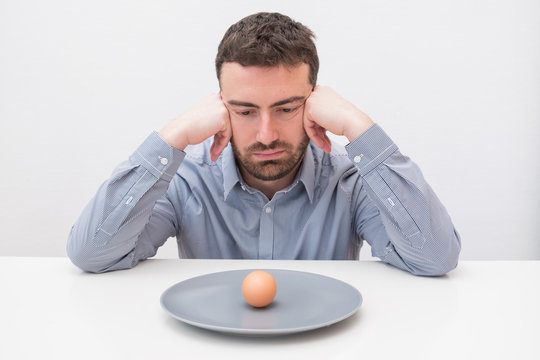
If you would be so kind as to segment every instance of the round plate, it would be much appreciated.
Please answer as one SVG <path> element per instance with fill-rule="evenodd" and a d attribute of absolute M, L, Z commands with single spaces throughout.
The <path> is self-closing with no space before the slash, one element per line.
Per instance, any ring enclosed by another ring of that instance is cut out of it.
<path fill-rule="evenodd" d="M 306 331 L 334 324 L 354 314 L 362 302 L 362 296 L 358 290 L 345 282 L 332 278 L 312 273 L 287 270 L 264 269 L 274 277 L 277 284 L 277 292 L 273 302 L 265 308 L 255 308 L 246 303 L 241 292 L 242 281 L 252 270 L 238 270 L 214 273 L 192 278 L 173 285 L 161 295 L 161 305 L 173 317 L 191 325 L 216 331 L 246 335 L 278 335 Z"/>

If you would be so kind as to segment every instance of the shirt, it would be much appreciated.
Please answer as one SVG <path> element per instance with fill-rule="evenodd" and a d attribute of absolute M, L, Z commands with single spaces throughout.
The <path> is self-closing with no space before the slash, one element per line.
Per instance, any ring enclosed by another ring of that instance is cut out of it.
<path fill-rule="evenodd" d="M 273 259 L 358 259 L 363 240 L 368 242 L 374 256 L 385 262 L 418 275 L 441 275 L 456 267 L 462 242 L 447 212 L 423 177 L 415 163 L 400 153 L 399 148 L 376 123 L 346 147 L 333 143 L 331 154 L 326 154 L 312 143 L 308 146 L 301 166 L 293 183 L 269 199 L 261 192 L 245 184 L 238 171 L 230 143 L 215 162 L 211 162 L 209 150 L 212 139 L 180 151 L 170 146 L 154 132 L 144 141 L 128 160 L 117 167 L 110 178 L 100 188 L 71 229 L 67 246 L 68 255 L 74 264 L 89 272 L 101 272 L 134 267 L 139 261 L 152 256 L 169 237 L 176 236 L 180 258 Z"/>

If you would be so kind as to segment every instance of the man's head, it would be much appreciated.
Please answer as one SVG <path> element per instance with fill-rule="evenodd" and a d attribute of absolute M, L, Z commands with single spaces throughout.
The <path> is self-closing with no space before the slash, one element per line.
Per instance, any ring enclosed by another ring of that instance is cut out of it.
<path fill-rule="evenodd" d="M 258 13 L 246 17 L 229 27 L 219 45 L 215 63 L 218 80 L 221 86 L 221 73 L 223 64 L 229 62 L 238 63 L 243 66 L 250 66 L 273 67 L 280 65 L 296 66 L 302 63 L 309 64 L 309 82 L 315 88 L 318 73 L 319 63 L 316 47 L 313 41 L 314 35 L 310 29 L 286 16 L 278 13 Z"/>
<path fill-rule="evenodd" d="M 308 28 L 283 15 L 274 13 L 259 13 L 245 18 L 230 27 L 219 46 L 216 64 L 222 99 L 229 110 L 232 132 L 231 142 L 237 164 L 247 183 L 274 181 L 286 182 L 291 181 L 303 158 L 309 140 L 303 126 L 303 116 L 304 104 L 316 83 L 318 67 L 318 59 L 312 33 Z"/>

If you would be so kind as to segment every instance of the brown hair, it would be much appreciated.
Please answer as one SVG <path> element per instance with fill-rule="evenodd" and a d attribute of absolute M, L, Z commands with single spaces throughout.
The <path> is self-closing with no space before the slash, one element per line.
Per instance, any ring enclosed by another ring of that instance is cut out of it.
<path fill-rule="evenodd" d="M 316 84 L 319 62 L 316 48 L 313 40 L 315 36 L 311 30 L 300 23 L 293 20 L 289 17 L 278 13 L 265 13 L 261 12 L 246 17 L 229 27 L 219 45 L 215 63 L 218 80 L 220 80 L 221 66 L 227 62 L 236 62 L 243 66 L 266 66 L 270 67 L 282 64 L 293 66 L 303 63 L 308 64 L 310 69 L 309 80 L 314 88 Z"/>

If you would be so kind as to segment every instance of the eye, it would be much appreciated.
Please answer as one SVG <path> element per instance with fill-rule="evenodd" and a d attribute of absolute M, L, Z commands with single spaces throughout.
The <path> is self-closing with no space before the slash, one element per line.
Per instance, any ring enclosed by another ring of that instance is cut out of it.
<path fill-rule="evenodd" d="M 298 105 L 298 107 L 286 108 L 282 108 L 278 109 L 279 112 L 288 113 L 292 113 L 296 111 L 299 107 Z"/>
<path fill-rule="evenodd" d="M 247 110 L 245 111 L 238 112 L 236 113 L 242 116 L 249 116 L 252 112 L 253 111 Z"/>

